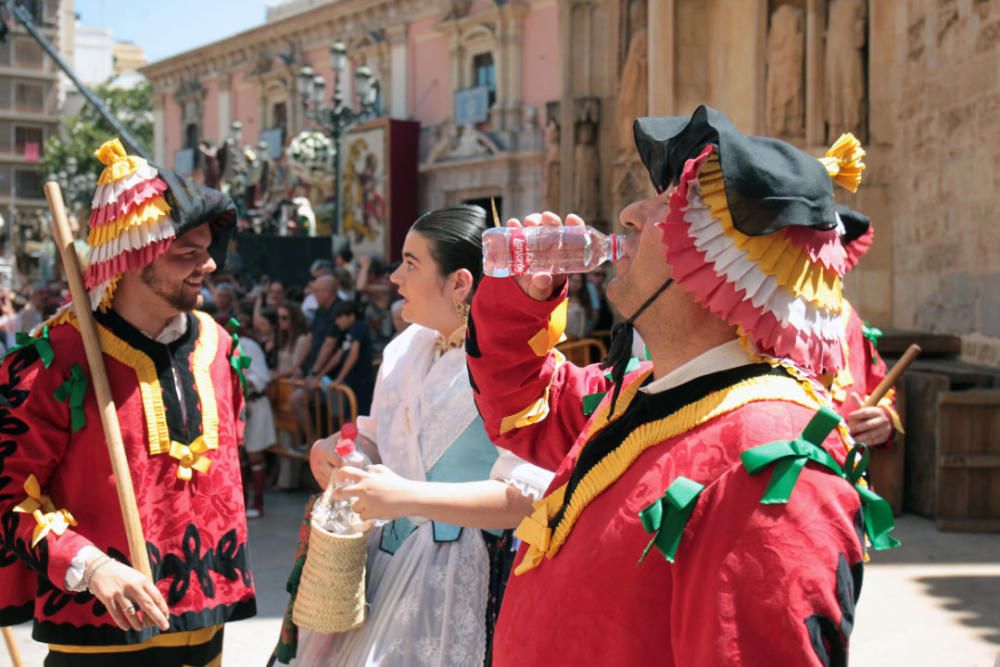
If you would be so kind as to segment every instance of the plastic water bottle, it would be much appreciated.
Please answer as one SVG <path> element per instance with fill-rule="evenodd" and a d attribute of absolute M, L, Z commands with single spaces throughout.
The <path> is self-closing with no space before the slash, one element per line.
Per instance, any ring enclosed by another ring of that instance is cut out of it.
<path fill-rule="evenodd" d="M 354 512 L 351 506 L 354 499 L 334 500 L 332 496 L 333 490 L 345 485 L 345 483 L 337 483 L 335 476 L 330 482 L 322 497 L 313 506 L 312 521 L 328 532 L 336 534 L 346 535 L 362 532 L 368 528 L 370 523 L 363 520 Z M 358 433 L 357 426 L 352 423 L 346 423 L 341 430 L 341 438 L 335 447 L 345 466 L 364 469 L 371 465 L 369 458 L 354 445 Z"/>
<path fill-rule="evenodd" d="M 537 226 L 520 228 L 493 228 L 483 232 L 484 275 L 500 278 L 541 273 L 561 274 L 590 272 L 606 261 L 618 261 L 625 253 L 625 236 L 620 234 L 606 235 L 589 226 L 563 226 L 555 227 Z"/>

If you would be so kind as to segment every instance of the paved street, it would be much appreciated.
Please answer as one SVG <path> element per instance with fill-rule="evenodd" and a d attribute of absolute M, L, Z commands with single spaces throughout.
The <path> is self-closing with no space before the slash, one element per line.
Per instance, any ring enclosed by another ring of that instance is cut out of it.
<path fill-rule="evenodd" d="M 1000 654 L 1000 536 L 938 533 L 928 520 L 910 516 L 898 517 L 896 534 L 904 543 L 903 548 L 887 553 L 875 554 L 866 571 L 852 644 L 852 664 L 864 667 L 992 667 Z M 293 552 L 305 494 L 270 493 L 267 517 L 251 523 L 252 557 L 257 578 L 260 615 L 254 619 L 230 625 L 226 632 L 225 665 L 229 667 L 256 667 L 264 664 L 276 639 L 285 601 L 284 585 Z M 29 642 L 29 625 L 15 628 L 26 666 L 41 665 L 45 648 Z M 0 657 L 0 667 L 8 664 Z"/>

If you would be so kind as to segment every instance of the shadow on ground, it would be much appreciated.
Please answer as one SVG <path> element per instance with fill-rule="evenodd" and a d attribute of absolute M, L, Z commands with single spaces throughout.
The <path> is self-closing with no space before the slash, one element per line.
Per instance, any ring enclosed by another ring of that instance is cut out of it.
<path fill-rule="evenodd" d="M 954 613 L 955 617 L 960 623 L 982 631 L 981 639 L 1000 646 L 1000 620 L 996 613 L 996 601 L 1000 599 L 1000 576 L 969 576 L 927 576 L 916 579 L 929 596 L 941 599 L 945 608 Z"/>

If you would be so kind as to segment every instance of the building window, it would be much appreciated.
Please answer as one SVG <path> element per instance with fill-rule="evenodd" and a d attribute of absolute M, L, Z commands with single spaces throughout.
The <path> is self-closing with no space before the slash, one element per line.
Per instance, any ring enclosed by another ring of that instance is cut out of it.
<path fill-rule="evenodd" d="M 33 39 L 27 38 L 17 38 L 14 43 L 14 66 L 29 69 L 41 69 L 44 65 L 44 54 L 42 48 Z"/>
<path fill-rule="evenodd" d="M 492 53 L 482 53 L 474 56 L 472 60 L 472 65 L 473 73 L 472 82 L 474 87 L 483 86 L 489 88 L 489 105 L 492 106 L 496 100 L 496 83 L 495 68 Z"/>
<path fill-rule="evenodd" d="M 32 20 L 36 23 L 41 24 L 44 20 L 44 4 L 43 0 L 21 0 L 20 4 L 31 16 Z"/>
<path fill-rule="evenodd" d="M 15 107 L 18 111 L 31 112 L 44 112 L 44 86 L 40 83 L 34 83 L 18 82 L 15 86 Z"/>
<path fill-rule="evenodd" d="M 32 199 L 44 199 L 41 177 L 38 172 L 33 170 L 26 170 L 16 169 L 14 180 L 17 198 Z"/>
<path fill-rule="evenodd" d="M 186 125 L 184 135 L 185 139 L 184 143 L 184 147 L 190 149 L 197 148 L 199 137 L 199 129 L 197 123 L 190 123 Z"/>
<path fill-rule="evenodd" d="M 18 155 L 26 155 L 26 147 L 30 144 L 34 144 L 39 157 L 43 156 L 44 138 L 44 131 L 40 128 L 15 126 L 15 150 Z"/>
<path fill-rule="evenodd" d="M 287 113 L 287 106 L 286 102 L 281 102 L 273 104 L 272 108 L 272 119 L 271 128 L 280 128 L 282 132 L 283 137 L 287 131 L 288 114 Z"/>

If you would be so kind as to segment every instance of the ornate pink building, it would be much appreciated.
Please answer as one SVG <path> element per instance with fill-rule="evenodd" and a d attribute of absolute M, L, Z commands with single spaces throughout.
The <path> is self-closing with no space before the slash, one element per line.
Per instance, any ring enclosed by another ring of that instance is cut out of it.
<path fill-rule="evenodd" d="M 346 44 L 352 70 L 366 64 L 380 82 L 380 110 L 392 118 L 420 121 L 421 131 L 419 168 L 421 209 L 494 198 L 506 213 L 519 214 L 540 208 L 542 201 L 543 126 L 546 104 L 560 98 L 558 8 L 556 0 L 465 1 L 391 0 L 294 0 L 270 9 L 265 25 L 149 65 L 141 70 L 154 84 L 155 158 L 170 167 L 189 167 L 199 140 L 225 141 L 235 120 L 242 124 L 240 143 L 255 146 L 261 138 L 273 145 L 279 135 L 284 143 L 313 124 L 304 117 L 296 86 L 296 73 L 306 63 L 326 80 L 327 100 L 335 79 L 328 49 L 337 40 Z M 346 76 L 345 91 L 350 95 L 353 76 Z"/>

